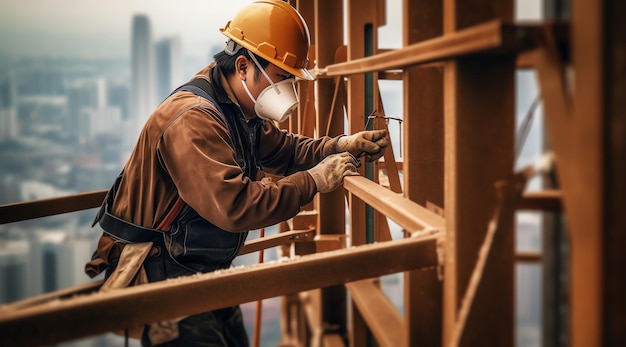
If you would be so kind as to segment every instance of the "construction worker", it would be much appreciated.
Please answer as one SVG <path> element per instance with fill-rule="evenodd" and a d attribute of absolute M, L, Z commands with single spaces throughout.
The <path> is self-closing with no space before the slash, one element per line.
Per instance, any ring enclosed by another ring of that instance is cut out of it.
<path fill-rule="evenodd" d="M 86 266 L 86 272 L 92 277 L 104 271 L 106 280 L 101 291 L 227 268 L 244 244 L 248 231 L 273 225 L 293 217 L 318 193 L 330 192 L 341 186 L 344 176 L 357 175 L 355 157 L 366 155 L 369 161 L 381 157 L 389 143 L 387 131 L 365 131 L 347 136 L 310 138 L 280 130 L 275 123 L 286 120 L 299 104 L 294 84 L 296 79 L 314 80 L 307 69 L 310 39 L 307 25 L 298 12 L 284 1 L 260 0 L 245 7 L 220 30 L 228 39 L 224 50 L 215 55 L 215 61 L 202 70 L 186 85 L 177 90 L 159 105 L 147 121 L 128 161 L 106 198 L 95 220 L 104 230 L 92 259 Z M 248 342 L 239 305 L 147 325 L 127 334 L 141 339 L 143 346 L 247 346 Z M 263 178 L 266 172 L 282 178 L 272 181 Z"/>

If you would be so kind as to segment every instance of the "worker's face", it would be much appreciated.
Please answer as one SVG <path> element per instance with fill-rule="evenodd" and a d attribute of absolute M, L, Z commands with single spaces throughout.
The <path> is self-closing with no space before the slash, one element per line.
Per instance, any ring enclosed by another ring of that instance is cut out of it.
<path fill-rule="evenodd" d="M 250 65 L 251 69 L 246 72 L 246 84 L 254 98 L 258 98 L 259 94 L 266 88 L 271 85 L 269 80 L 261 73 L 258 67 L 254 66 L 254 63 L 250 61 Z M 294 78 L 289 73 L 283 70 L 272 64 L 268 64 L 265 71 L 274 84 L 289 78 Z"/>
<path fill-rule="evenodd" d="M 247 59 L 241 55 L 238 59 L 245 59 L 246 63 L 238 72 L 241 80 L 242 86 L 248 97 L 247 102 L 239 103 L 245 105 L 244 112 L 251 114 L 255 114 L 261 118 L 269 120 L 273 120 L 281 122 L 287 119 L 295 109 L 297 107 L 298 101 L 294 85 L 295 80 L 293 75 L 274 65 L 270 64 L 262 71 L 260 65 L 252 59 Z"/>

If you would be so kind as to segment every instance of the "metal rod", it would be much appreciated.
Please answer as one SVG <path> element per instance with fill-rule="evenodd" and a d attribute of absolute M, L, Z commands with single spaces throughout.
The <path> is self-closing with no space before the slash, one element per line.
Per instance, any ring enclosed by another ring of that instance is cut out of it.
<path fill-rule="evenodd" d="M 253 346 L 258 347 L 260 346 L 260 333 L 261 327 L 262 305 L 262 300 L 257 300 L 256 305 L 255 325 L 254 330 Z M 262 248 L 259 252 L 258 264 L 262 264 L 264 260 L 264 252 Z M 265 233 L 265 229 L 261 227 L 259 238 L 263 238 Z"/>

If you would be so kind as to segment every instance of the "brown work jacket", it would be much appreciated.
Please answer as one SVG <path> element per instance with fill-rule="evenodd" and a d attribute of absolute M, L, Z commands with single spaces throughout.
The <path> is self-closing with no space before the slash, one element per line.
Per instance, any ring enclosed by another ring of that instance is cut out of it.
<path fill-rule="evenodd" d="M 314 166 L 327 156 L 336 152 L 336 138 L 324 137 L 314 139 L 280 130 L 273 122 L 263 121 L 255 146 L 244 142 L 244 151 L 256 147 L 254 155 L 259 169 L 257 177 L 247 177 L 238 162 L 236 146 L 228 127 L 218 110 L 211 102 L 188 91 L 179 91 L 169 97 L 159 105 L 147 121 L 140 135 L 136 146 L 124 168 L 124 174 L 112 207 L 112 214 L 122 219 L 144 227 L 156 228 L 174 203 L 178 196 L 202 217 L 214 225 L 226 231 L 243 232 L 273 225 L 293 217 L 300 211 L 300 207 L 310 202 L 317 192 L 313 178 L 306 170 Z M 239 107 L 231 100 L 236 100 L 226 79 L 211 63 L 193 78 L 204 78 L 212 82 L 216 98 L 222 107 L 234 107 L 239 117 L 244 117 Z M 101 259 L 98 267 L 104 269 L 115 241 L 107 235 L 103 235 L 98 245 L 97 253 Z M 260 181 L 266 172 L 281 178 L 272 182 Z"/>

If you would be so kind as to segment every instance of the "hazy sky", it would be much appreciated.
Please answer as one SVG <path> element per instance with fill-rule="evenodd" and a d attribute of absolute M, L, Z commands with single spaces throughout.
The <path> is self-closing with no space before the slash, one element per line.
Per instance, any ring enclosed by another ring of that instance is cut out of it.
<path fill-rule="evenodd" d="M 132 16 L 136 14 L 144 14 L 150 17 L 152 27 L 153 39 L 179 35 L 188 54 L 206 54 L 211 44 L 225 39 L 218 29 L 224 26 L 241 7 L 252 0 L 176 0 L 110 0 L 104 1 L 80 0 L 2 0 L 0 4 L 0 53 L 56 53 L 75 50 L 85 53 L 105 55 L 128 54 Z"/>
<path fill-rule="evenodd" d="M 180 37 L 184 56 L 206 57 L 212 46 L 223 42 L 226 38 L 218 31 L 241 8 L 253 0 L 98 0 L 0 0 L 0 55 L 83 55 L 110 56 L 129 55 L 131 23 L 134 14 L 144 14 L 149 16 L 152 28 L 153 40 L 176 35 Z M 401 46 L 401 24 L 400 15 L 402 0 L 387 0 L 387 25 L 379 29 L 379 45 L 383 48 L 397 48 Z M 518 19 L 536 19 L 540 17 L 539 11 L 541 0 L 516 0 L 516 15 Z"/>

